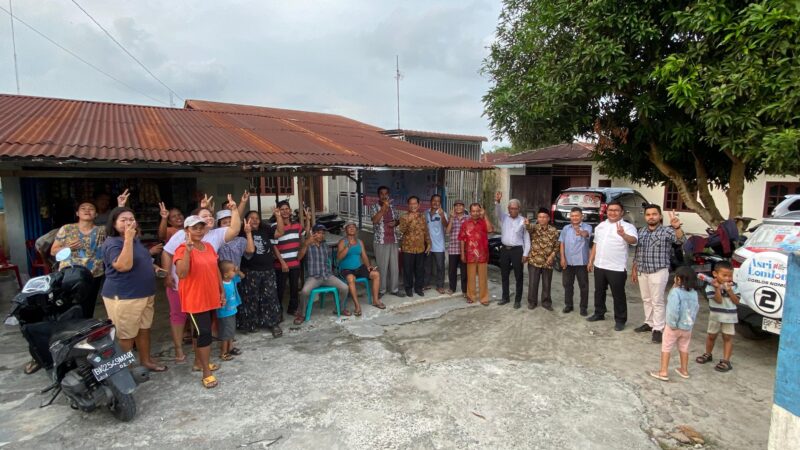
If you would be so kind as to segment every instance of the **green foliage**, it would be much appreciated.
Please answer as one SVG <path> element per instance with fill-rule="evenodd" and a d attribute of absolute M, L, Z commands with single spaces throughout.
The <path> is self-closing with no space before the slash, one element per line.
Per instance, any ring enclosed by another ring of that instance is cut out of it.
<path fill-rule="evenodd" d="M 753 5 L 741 1 L 589 0 L 505 0 L 494 42 L 483 69 L 493 84 L 483 100 L 494 134 L 509 137 L 516 148 L 530 148 L 543 141 L 570 141 L 577 137 L 594 137 L 600 140 L 595 156 L 606 174 L 651 186 L 669 180 L 668 172 L 684 180 L 691 193 L 697 191 L 698 164 L 712 186 L 728 187 L 735 155 L 746 163 L 744 177 L 751 179 L 764 170 L 783 173 L 797 171 L 798 151 L 797 65 L 797 2 L 767 1 Z"/>
<path fill-rule="evenodd" d="M 754 3 L 706 0 L 695 2 L 689 9 L 674 13 L 678 25 L 684 32 L 701 38 L 687 41 L 686 50 L 667 57 L 653 73 L 667 89 L 670 101 L 686 110 L 698 121 L 702 131 L 702 139 L 711 146 L 730 151 L 750 164 L 760 164 L 767 172 L 779 174 L 800 174 L 800 2 L 771 0 Z"/>

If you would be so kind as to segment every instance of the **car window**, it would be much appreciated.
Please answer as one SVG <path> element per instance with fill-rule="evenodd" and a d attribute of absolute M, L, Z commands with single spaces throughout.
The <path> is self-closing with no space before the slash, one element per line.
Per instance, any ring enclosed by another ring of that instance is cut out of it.
<path fill-rule="evenodd" d="M 800 237 L 800 226 L 794 225 L 762 224 L 748 239 L 745 244 L 746 247 L 761 249 L 779 249 L 784 241 Z"/>
<path fill-rule="evenodd" d="M 800 211 L 800 199 L 797 199 L 791 203 L 788 207 L 788 211 Z"/>
<path fill-rule="evenodd" d="M 600 193 L 585 192 L 564 192 L 559 197 L 557 201 L 557 206 L 564 206 L 586 208 L 599 208 L 602 202 L 601 195 Z"/>
<path fill-rule="evenodd" d="M 623 205 L 624 210 L 629 210 L 638 206 L 636 200 L 635 196 L 632 194 L 624 194 L 616 199 Z"/>
<path fill-rule="evenodd" d="M 649 203 L 645 198 L 640 195 L 636 194 L 638 195 L 634 195 L 636 203 L 636 206 L 641 207 L 642 207 L 643 204 L 649 204 Z"/>

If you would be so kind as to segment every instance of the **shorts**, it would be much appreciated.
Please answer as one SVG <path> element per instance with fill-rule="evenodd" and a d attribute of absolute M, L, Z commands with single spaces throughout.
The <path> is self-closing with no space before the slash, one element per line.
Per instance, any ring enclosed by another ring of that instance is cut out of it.
<path fill-rule="evenodd" d="M 171 325 L 185 325 L 187 318 L 187 313 L 182 312 L 180 296 L 178 291 L 167 287 L 166 290 L 166 294 L 169 304 L 170 312 L 169 316 Z"/>
<path fill-rule="evenodd" d="M 691 339 L 691 330 L 674 329 L 668 326 L 664 326 L 662 338 L 662 347 L 661 351 L 664 353 L 670 353 L 675 347 L 677 344 L 678 351 L 682 353 L 688 353 Z"/>
<path fill-rule="evenodd" d="M 709 319 L 707 334 L 718 334 L 720 331 L 724 334 L 733 336 L 735 333 L 735 324 L 731 323 L 722 323 L 715 320 Z"/>
<path fill-rule="evenodd" d="M 136 337 L 140 329 L 151 329 L 154 312 L 154 296 L 150 296 L 142 298 L 118 300 L 106 297 L 103 297 L 104 304 L 109 318 L 111 319 L 116 329 L 118 339 L 132 339 Z"/>
<path fill-rule="evenodd" d="M 365 278 L 369 279 L 370 274 L 368 268 L 363 264 L 357 268 L 353 270 L 347 269 L 342 269 L 340 272 L 342 277 L 346 280 L 347 276 L 352 274 L 357 278 Z"/>
<path fill-rule="evenodd" d="M 217 318 L 218 329 L 217 332 L 217 338 L 222 341 L 228 341 L 233 339 L 235 335 L 236 325 L 236 314 L 229 316 L 221 318 Z"/>

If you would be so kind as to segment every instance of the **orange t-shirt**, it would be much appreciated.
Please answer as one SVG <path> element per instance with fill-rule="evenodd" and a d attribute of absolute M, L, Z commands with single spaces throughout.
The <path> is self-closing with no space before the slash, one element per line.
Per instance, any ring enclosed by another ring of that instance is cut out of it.
<path fill-rule="evenodd" d="M 218 309 L 221 305 L 221 280 L 218 267 L 218 255 L 210 244 L 204 242 L 205 250 L 201 251 L 196 248 L 192 250 L 189 271 L 185 278 L 180 279 L 179 290 L 182 312 L 195 314 Z M 175 263 L 184 258 L 186 251 L 186 246 L 184 242 L 176 250 L 174 256 Z"/>

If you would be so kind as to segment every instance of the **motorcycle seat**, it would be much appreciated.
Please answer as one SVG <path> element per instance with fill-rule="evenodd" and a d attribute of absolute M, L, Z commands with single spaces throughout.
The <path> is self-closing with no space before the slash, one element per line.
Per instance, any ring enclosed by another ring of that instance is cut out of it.
<path fill-rule="evenodd" d="M 101 322 L 96 319 L 77 319 L 75 320 L 70 320 L 56 323 L 50 339 L 50 342 L 62 341 L 70 339 L 83 330 L 84 330 Z"/>

